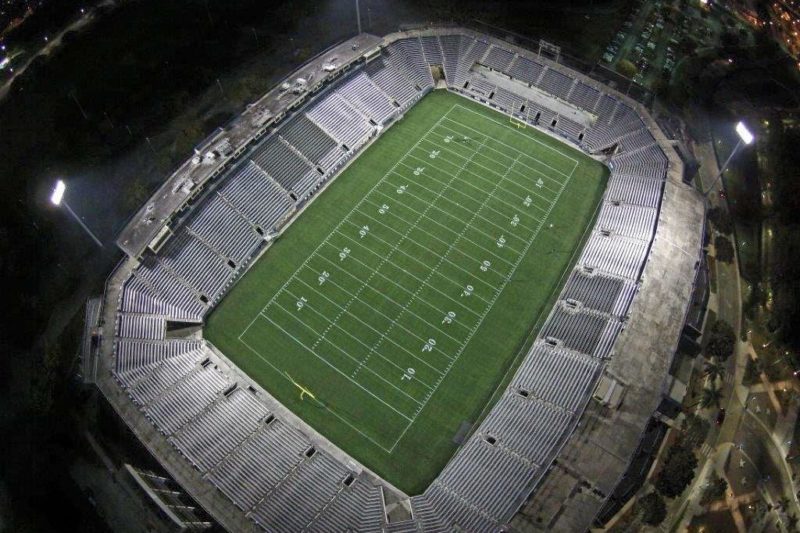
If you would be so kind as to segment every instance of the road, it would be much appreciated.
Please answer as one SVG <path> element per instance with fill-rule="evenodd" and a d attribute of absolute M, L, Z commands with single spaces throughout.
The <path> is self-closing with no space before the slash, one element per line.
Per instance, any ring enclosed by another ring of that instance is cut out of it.
<path fill-rule="evenodd" d="M 773 395 L 763 391 L 763 384 L 751 388 L 742 384 L 748 357 L 754 352 L 750 341 L 741 341 L 741 285 L 737 251 L 731 264 L 716 261 L 717 292 L 716 297 L 717 317 L 732 325 L 737 336 L 734 354 L 728 360 L 725 379 L 723 383 L 723 405 L 726 410 L 726 418 L 721 427 L 713 426 L 703 448 L 705 452 L 693 483 L 685 493 L 680 505 L 681 513 L 668 529 L 681 531 L 687 528 L 693 515 L 706 512 L 698 503 L 708 476 L 712 470 L 728 479 L 730 485 L 726 500 L 731 509 L 738 530 L 744 531 L 745 523 L 740 508 L 762 498 L 773 505 L 783 499 L 789 500 L 789 513 L 800 517 L 800 509 L 791 478 L 791 471 L 785 461 L 787 451 L 786 434 L 791 435 L 791 421 L 796 418 L 797 405 L 793 406 L 788 416 L 778 417 Z M 695 145 L 696 156 L 702 164 L 698 177 L 701 187 L 705 188 L 714 182 L 718 169 L 713 147 L 709 142 Z M 708 195 L 708 208 L 718 206 L 727 210 L 726 202 L 718 195 L 723 183 L 717 181 Z M 783 526 L 778 525 L 778 530 L 783 531 Z"/>
<path fill-rule="evenodd" d="M 62 44 L 64 36 L 69 32 L 78 31 L 86 27 L 97 18 L 97 10 L 102 7 L 115 7 L 118 5 L 117 0 L 106 0 L 97 6 L 89 10 L 82 16 L 60 31 L 57 35 L 48 39 L 47 44 L 34 54 L 24 63 L 16 68 L 14 73 L 0 88 L 0 103 L 4 100 L 11 88 L 14 81 L 25 72 L 32 62 L 39 57 L 43 57 L 48 56 Z"/>

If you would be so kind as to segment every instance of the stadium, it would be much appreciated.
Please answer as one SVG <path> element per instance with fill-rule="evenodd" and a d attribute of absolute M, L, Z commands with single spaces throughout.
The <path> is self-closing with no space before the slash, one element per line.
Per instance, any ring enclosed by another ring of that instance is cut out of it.
<path fill-rule="evenodd" d="M 361 33 L 306 62 L 240 116 L 211 135 L 141 208 L 117 240 L 126 257 L 109 276 L 102 300 L 90 308 L 84 360 L 90 376 L 126 424 L 177 483 L 220 525 L 229 531 L 511 531 L 520 513 L 533 530 L 584 531 L 613 505 L 612 496 L 631 474 L 634 459 L 667 391 L 667 376 L 689 306 L 703 241 L 704 206 L 696 191 L 682 181 L 683 163 L 645 106 L 611 86 L 562 64 L 557 48 L 542 41 L 536 51 L 468 28 L 439 27 L 408 30 L 380 37 Z"/>

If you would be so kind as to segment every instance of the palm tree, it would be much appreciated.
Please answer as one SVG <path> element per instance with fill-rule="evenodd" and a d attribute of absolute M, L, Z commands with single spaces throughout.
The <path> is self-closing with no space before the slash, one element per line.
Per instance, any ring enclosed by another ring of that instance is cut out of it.
<path fill-rule="evenodd" d="M 708 408 L 712 406 L 719 407 L 722 398 L 722 394 L 719 388 L 712 385 L 711 387 L 707 387 L 702 390 L 700 399 L 698 403 L 703 408 Z"/>
<path fill-rule="evenodd" d="M 725 366 L 720 362 L 719 362 L 713 360 L 706 363 L 704 369 L 704 375 L 711 379 L 712 382 L 722 378 L 725 372 Z"/>

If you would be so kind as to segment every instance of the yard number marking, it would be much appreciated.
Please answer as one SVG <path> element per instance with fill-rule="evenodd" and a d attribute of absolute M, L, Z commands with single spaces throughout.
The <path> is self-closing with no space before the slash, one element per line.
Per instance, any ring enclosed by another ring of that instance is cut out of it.
<path fill-rule="evenodd" d="M 415 374 L 415 369 L 413 368 L 409 367 L 403 375 L 400 381 L 404 380 L 408 380 L 410 381 Z"/>

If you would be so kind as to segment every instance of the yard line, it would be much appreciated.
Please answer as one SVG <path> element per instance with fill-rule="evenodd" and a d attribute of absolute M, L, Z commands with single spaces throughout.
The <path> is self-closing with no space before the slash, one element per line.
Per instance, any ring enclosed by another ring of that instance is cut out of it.
<path fill-rule="evenodd" d="M 329 406 L 321 404 L 323 408 L 338 418 L 358 433 L 389 454 L 390 450 L 386 448 L 371 437 L 355 426 L 333 410 Z M 283 379 L 284 379 L 290 383 L 293 381 L 285 373 L 277 368 L 259 352 L 242 339 L 240 337 L 238 341 L 251 351 L 271 368 Z M 256 315 L 257 319 L 261 315 Z M 406 428 L 410 427 L 410 423 Z"/>
<path fill-rule="evenodd" d="M 331 263 L 334 267 L 358 281 L 360 281 L 360 279 L 337 265 L 328 260 L 322 255 L 317 256 Z M 367 287 L 374 292 L 380 295 L 398 307 L 402 307 L 402 305 L 379 291 L 373 287 Z M 390 320 L 392 319 L 372 306 L 364 300 L 360 300 L 362 304 L 368 307 L 379 314 Z M 424 300 L 419 301 L 434 310 L 444 317 L 445 311 L 440 310 Z M 461 342 L 433 324 L 433 327 L 456 343 Z M 409 313 L 425 323 L 430 324 L 429 320 L 420 316 L 410 310 Z M 333 284 L 348 294 L 352 295 L 348 290 L 330 279 L 326 281 Z M 457 324 L 463 328 L 470 330 L 465 324 Z M 425 340 L 419 337 L 420 340 Z"/>
<path fill-rule="evenodd" d="M 510 266 L 514 263 L 496 254 L 482 245 L 464 236 L 464 240 L 467 241 L 491 255 Z M 458 232 L 447 226 L 440 223 L 434 219 L 429 219 L 435 224 L 443 228 L 449 232 L 457 235 Z M 409 223 L 406 219 L 390 210 L 387 214 L 400 220 L 407 224 Z M 368 199 L 364 202 L 371 205 L 377 208 L 379 206 Z M 429 235 L 431 235 L 429 232 L 420 228 L 416 228 L 420 231 Z M 412 211 L 416 212 L 415 210 L 403 204 L 400 204 Z M 488 236 L 491 241 L 495 242 L 496 238 Z"/>
<path fill-rule="evenodd" d="M 341 226 L 344 222 L 364 201 L 366 197 L 384 181 L 391 171 L 395 169 L 402 159 L 422 142 L 423 136 L 414 143 L 406 152 L 384 175 L 350 211 L 337 225 L 335 229 Z M 281 289 L 286 287 L 291 281 L 299 269 L 303 267 L 310 257 L 314 255 L 323 245 L 324 241 L 317 246 L 317 247 L 306 259 L 290 278 L 284 283 Z M 436 122 L 426 134 L 429 134 L 432 129 L 442 122 L 455 107 L 453 104 Z M 239 335 L 239 339 L 247 331 L 258 318 L 258 313 Z M 264 311 L 275 298 L 280 291 L 278 291 L 273 296 L 259 312 Z"/>
<path fill-rule="evenodd" d="M 392 343 L 412 357 L 424 364 L 440 375 L 441 371 L 419 358 L 405 348 L 389 338 Z M 372 330 L 379 335 L 384 336 L 387 334 L 381 332 L 359 319 L 355 314 L 348 310 L 347 314 L 351 316 L 368 328 Z M 347 335 L 366 348 L 371 348 L 360 339 L 352 335 L 353 334 L 338 325 L 336 327 Z M 309 309 L 326 321 L 330 321 L 324 314 L 320 312 L 309 302 L 304 306 L 304 310 Z M 342 307 L 328 298 L 313 287 L 304 282 L 303 283 L 317 294 L 338 308 Z M 378 353 L 379 356 L 389 364 L 402 372 L 406 370 L 398 365 L 393 361 Z M 286 288 L 285 292 L 295 299 L 300 298 Z M 417 378 L 422 385 L 429 390 L 431 390 L 430 386 L 422 380 Z"/>
<path fill-rule="evenodd" d="M 363 242 L 356 240 L 337 230 L 339 235 L 352 242 L 361 248 L 378 257 L 382 257 L 380 254 L 368 247 L 364 246 Z M 442 273 L 438 272 L 436 273 L 459 289 L 463 289 L 463 285 L 459 282 L 450 278 Z M 401 270 L 416 280 L 420 281 L 422 280 L 402 267 L 391 262 L 389 262 L 394 268 Z M 401 253 L 409 257 L 428 269 L 431 267 L 423 263 L 406 254 L 401 250 L 397 250 Z M 449 298 L 449 296 L 442 292 L 433 285 L 427 284 L 430 288 Z M 478 298 L 486 302 L 482 298 Z M 438 259 L 439 254 L 436 254 Z"/>
<path fill-rule="evenodd" d="M 553 201 L 538 193 L 524 184 L 512 179 L 507 179 L 511 184 L 522 189 L 527 193 L 531 193 L 549 203 Z M 477 161 L 472 161 L 473 164 L 498 177 L 503 174 Z M 493 185 L 495 184 L 476 172 L 468 170 L 469 173 L 476 177 Z M 543 179 L 541 188 L 546 189 L 555 195 L 557 191 L 545 185 Z M 509 194 L 517 197 L 523 199 L 521 195 L 504 188 L 503 190 Z M 513 170 L 515 174 L 519 175 L 526 180 L 532 179 L 517 170 Z M 417 159 L 424 160 L 413 154 L 408 155 Z M 458 164 L 442 159 L 446 162 L 455 166 Z M 538 188 L 537 182 L 532 183 Z M 540 173 L 543 176 L 548 177 L 546 174 Z M 497 166 L 502 166 L 499 162 Z M 433 142 L 426 139 L 424 139 L 429 142 Z"/>
<path fill-rule="evenodd" d="M 496 139 L 492 138 L 493 141 L 513 150 L 518 153 L 543 165 L 564 177 L 569 179 L 569 175 L 562 171 L 549 165 L 543 161 L 531 157 L 516 148 Z M 446 120 L 466 129 L 470 130 L 480 135 L 487 135 L 467 125 L 461 123 L 451 118 L 446 118 Z M 445 125 L 440 126 L 444 128 L 463 135 L 463 133 L 452 129 Z M 533 171 L 537 170 L 529 166 L 524 163 L 519 163 L 523 166 Z M 578 161 L 574 159 L 570 161 L 576 166 L 578 165 Z M 487 147 L 491 150 L 501 153 L 500 151 L 491 147 Z"/>
<path fill-rule="evenodd" d="M 437 139 L 426 138 L 424 142 L 429 142 L 443 150 L 457 157 L 465 157 L 457 151 L 449 147 L 452 143 L 447 143 L 449 146 L 442 146 Z M 530 171 L 540 175 L 556 183 L 559 187 L 561 182 L 543 171 L 520 163 L 520 165 L 525 167 Z M 504 168 L 507 165 L 485 154 L 484 157 L 497 165 Z M 518 156 L 526 157 L 537 162 L 542 162 L 535 157 L 518 151 Z M 553 189 L 544 183 L 543 187 L 554 194 L 558 191 Z M 507 159 L 513 159 L 513 157 L 496 150 L 495 151 L 499 154 Z M 442 125 L 440 127 L 452 132 L 458 133 L 446 126 Z M 478 162 L 474 163 L 486 169 L 490 168 Z M 512 180 L 512 182 L 523 188 L 522 184 Z M 514 171 L 521 175 L 526 176 L 520 171 Z M 423 149 L 421 145 L 418 149 Z M 495 139 L 490 139 L 497 142 Z"/>
<path fill-rule="evenodd" d="M 448 174 L 448 171 L 413 154 L 409 154 L 407 158 L 413 158 L 442 173 Z M 496 184 L 484 176 L 467 168 L 465 172 L 471 175 L 481 181 L 486 183 L 492 187 Z M 521 194 L 505 188 L 503 190 L 508 196 L 515 197 L 521 200 L 525 199 Z M 494 175 L 499 176 L 500 174 L 493 170 L 472 160 L 472 164 L 478 166 Z M 514 185 L 524 190 L 527 195 L 529 188 L 515 182 L 510 182 Z M 444 157 L 440 159 L 447 164 L 457 166 L 457 163 L 446 160 Z M 485 191 L 472 184 L 471 186 L 486 195 Z M 411 169 L 411 167 L 402 161 L 400 166 L 405 166 Z M 469 183 L 469 181 L 464 181 L 461 183 Z M 545 210 L 540 208 L 543 212 Z"/>
<path fill-rule="evenodd" d="M 357 213 L 389 229 L 394 232 L 399 233 L 397 230 L 366 213 L 359 212 Z M 476 261 L 480 264 L 482 260 L 473 257 L 462 250 L 456 249 L 460 254 L 472 261 Z M 449 243 L 429 233 L 424 232 L 432 238 L 446 245 L 450 244 Z M 414 244 L 423 248 L 436 255 L 440 255 L 426 247 L 422 244 L 415 241 Z M 505 275 L 491 267 L 489 271 L 494 273 L 504 279 Z M 419 227 L 418 230 L 422 231 Z M 355 223 L 349 222 L 353 224 Z"/>
<path fill-rule="evenodd" d="M 415 403 L 420 404 L 419 400 L 410 395 L 387 380 L 378 373 L 368 367 L 367 370 L 380 380 L 384 382 Z M 294 319 L 307 329 L 317 335 L 320 335 L 317 331 L 279 303 L 277 302 L 273 305 L 283 310 L 286 314 Z M 355 363 L 359 365 L 359 361 L 338 345 L 327 338 L 323 341 L 340 352 Z M 274 323 L 272 318 L 262 313 L 263 316 Z"/>
<path fill-rule="evenodd" d="M 495 197 L 496 200 L 511 209 L 518 209 L 519 206 L 508 202 L 501 198 Z M 460 183 L 466 185 L 478 191 L 484 196 L 487 192 L 468 181 L 465 181 Z M 437 179 L 431 173 L 423 175 L 425 178 L 438 183 L 444 183 Z M 415 180 L 393 169 L 392 174 L 411 180 Z M 431 164 L 429 167 L 445 174 L 448 172 L 436 166 Z M 480 202 L 482 198 L 476 198 L 461 191 L 460 192 L 465 196 L 474 200 L 475 201 Z M 530 213 L 523 212 L 527 217 L 531 218 L 537 222 L 541 221 Z M 413 171 L 415 169 L 405 163 L 401 162 L 401 166 Z M 508 193 L 509 196 L 513 196 L 522 200 L 526 200 L 515 193 Z M 465 171 L 478 177 L 478 175 L 468 170 Z M 481 178 L 483 181 L 487 181 L 487 183 L 492 184 L 492 182 Z M 540 209 L 544 212 L 545 210 L 538 207 L 539 206 L 533 206 Z"/>
<path fill-rule="evenodd" d="M 388 339 L 394 344 L 413 358 L 430 368 L 438 374 L 441 374 L 441 370 L 411 352 L 406 348 L 393 340 Z M 298 277 L 297 279 L 303 284 L 336 307 L 341 307 L 337 303 L 326 296 L 314 287 Z M 354 318 L 359 322 L 379 335 L 384 335 L 379 330 L 368 324 L 359 318 L 355 313 L 348 311 L 348 314 Z M 419 341 L 424 343 L 426 339 L 420 337 L 403 326 L 399 326 L 410 335 L 417 338 Z M 400 370 L 406 370 L 389 361 L 394 366 Z M 445 354 L 442 353 L 448 360 L 451 358 Z M 429 388 L 429 386 L 420 380 L 422 384 Z M 296 297 L 292 293 L 287 290 L 293 297 Z M 392 319 L 381 314 L 391 321 Z M 326 283 L 332 283 L 329 279 Z"/>
<path fill-rule="evenodd" d="M 450 265 L 468 275 L 477 282 L 483 283 L 493 290 L 496 289 L 493 285 L 477 276 L 476 274 L 468 271 L 450 260 L 446 260 Z M 437 257 L 441 254 L 439 254 L 416 242 L 413 243 L 413 244 L 427 250 Z M 401 250 L 407 257 L 424 266 L 426 265 L 411 255 L 406 253 Z M 373 233 L 370 237 L 378 240 L 388 245 L 389 245 L 388 241 L 382 239 Z M 481 264 L 481 260 L 474 259 L 475 263 L 479 265 Z M 356 223 L 350 222 L 355 227 L 359 227 Z M 390 230 L 396 232 L 393 228 L 386 226 Z M 375 221 L 379 224 L 383 224 L 380 221 Z"/>
<path fill-rule="evenodd" d="M 476 226 L 472 225 L 469 227 L 487 238 L 492 242 L 496 242 L 497 238 L 484 232 Z M 443 208 L 436 207 L 437 210 L 450 217 L 462 223 L 466 222 L 449 212 L 442 209 Z M 438 225 L 448 229 L 452 232 L 457 234 L 458 232 L 439 222 L 435 219 L 427 215 L 424 216 Z M 398 202 L 398 198 L 387 195 L 381 191 L 375 191 L 379 194 L 396 202 Z M 404 202 L 400 204 L 414 213 L 418 213 L 420 212 Z M 516 254 L 520 253 L 517 250 L 509 245 L 505 247 Z M 521 238 L 515 235 L 511 235 L 520 240 L 525 241 Z M 511 230 L 503 230 L 507 232 Z"/>
<path fill-rule="evenodd" d="M 524 167 L 530 172 L 537 174 L 541 177 L 556 183 L 559 187 L 562 182 L 544 171 L 519 162 L 520 166 Z M 548 164 L 532 156 L 530 156 L 522 152 L 517 151 L 519 155 L 518 156 L 526 157 L 531 160 L 541 164 L 559 175 L 566 177 L 567 175 L 563 172 L 553 168 Z M 463 134 L 444 125 L 441 125 L 440 127 L 457 134 Z M 494 151 L 510 159 L 511 157 L 497 150 Z M 487 169 L 488 167 L 476 161 L 475 164 Z M 556 191 L 548 186 L 546 188 L 555 194 Z M 524 177 L 526 176 L 521 171 L 517 171 L 517 173 Z M 502 144 L 502 142 L 492 138 L 491 140 Z M 428 142 L 434 142 L 429 139 L 424 139 Z M 522 185 L 513 180 L 512 181 L 520 186 Z M 448 152 L 452 152 L 452 150 L 447 150 Z M 489 147 L 490 150 L 494 148 Z"/>
<path fill-rule="evenodd" d="M 402 173 L 395 170 L 392 174 L 424 189 L 433 192 L 433 191 L 418 181 L 416 176 L 414 177 L 410 177 Z M 450 189 L 471 201 L 480 202 L 481 198 L 476 198 L 465 192 L 460 188 L 451 186 Z M 520 214 L 539 222 L 539 220 L 523 210 L 518 206 L 513 206 L 504 201 L 499 198 L 496 198 L 497 201 L 502 203 L 512 209 L 520 209 Z M 507 213 L 504 213 L 491 206 L 487 206 L 488 209 L 503 217 L 507 217 Z M 424 176 L 427 180 L 442 184 L 442 182 L 436 179 L 430 174 Z M 438 168 L 431 166 L 433 168 L 439 170 Z M 450 201 L 455 203 L 452 199 Z"/>
<path fill-rule="evenodd" d="M 489 219 L 481 215 L 480 218 L 501 231 L 508 231 L 508 228 L 503 227 Z M 472 210 L 465 206 L 451 199 L 445 199 L 450 203 L 463 210 L 472 213 Z M 407 194 L 421 201 L 425 202 L 426 200 L 415 194 L 410 190 L 406 190 L 403 194 Z M 492 208 L 487 206 L 487 208 L 498 214 L 507 220 L 509 219 L 508 214 L 500 213 Z M 430 192 L 435 192 L 420 184 L 414 182 L 415 185 Z M 400 187 L 389 180 L 385 183 L 393 187 Z M 528 230 L 530 229 L 520 223 L 517 227 Z M 449 190 L 459 191 L 451 186 L 450 185 Z M 525 238 L 519 237 L 519 239 L 525 242 Z M 400 175 L 396 171 L 395 174 Z"/>
<path fill-rule="evenodd" d="M 360 388 L 365 392 L 405 419 L 409 422 L 413 422 L 413 420 L 379 397 L 345 374 L 337 367 L 319 355 L 317 353 L 284 329 L 270 318 L 260 313 L 256 316 L 267 320 L 280 330 L 285 334 L 290 337 L 301 346 L 310 352 L 324 363 L 329 366 L 335 371 L 347 379 Z"/>
<path fill-rule="evenodd" d="M 405 293 L 414 294 L 410 290 L 395 282 L 395 281 L 378 271 L 380 266 L 376 269 L 351 255 L 348 258 L 363 265 L 364 267 L 373 272 L 373 274 L 377 274 L 386 280 L 402 289 Z M 478 316 L 480 315 L 468 307 L 442 292 L 437 290 L 441 294 L 452 301 L 454 303 L 463 307 L 466 311 Z M 324 258 L 329 262 L 334 263 L 320 254 L 319 256 Z M 335 248 L 333 244 L 327 243 L 331 246 Z"/>
<path fill-rule="evenodd" d="M 543 147 L 560 155 L 574 163 L 577 168 L 579 162 L 575 159 L 562 151 L 535 138 L 529 135 L 523 134 L 517 129 L 512 128 L 507 124 L 494 119 L 476 111 L 465 107 L 459 104 L 455 104 L 447 113 L 447 116 L 453 108 L 458 108 L 477 115 L 481 116 L 487 120 L 496 124 L 497 125 L 516 133 L 522 135 L 527 139 L 540 145 Z"/>

